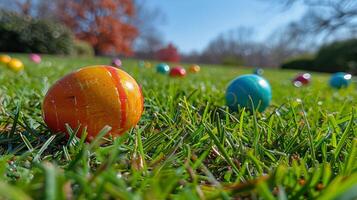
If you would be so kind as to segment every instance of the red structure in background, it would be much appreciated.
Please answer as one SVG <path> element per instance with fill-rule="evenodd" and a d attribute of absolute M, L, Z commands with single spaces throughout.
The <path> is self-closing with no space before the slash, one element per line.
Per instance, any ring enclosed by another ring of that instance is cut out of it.
<path fill-rule="evenodd" d="M 168 46 L 157 51 L 156 56 L 157 59 L 162 61 L 169 62 L 179 62 L 180 60 L 180 56 L 177 49 L 174 45 L 170 43 Z"/>

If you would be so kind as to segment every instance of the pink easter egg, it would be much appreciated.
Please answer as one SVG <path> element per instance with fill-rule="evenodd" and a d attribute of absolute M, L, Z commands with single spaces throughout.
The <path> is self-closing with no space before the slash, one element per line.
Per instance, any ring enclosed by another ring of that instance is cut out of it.
<path fill-rule="evenodd" d="M 31 54 L 30 53 L 30 57 L 29 55 L 31 61 L 32 61 L 38 64 L 41 62 L 41 56 L 38 54 L 33 54 L 35 53 Z"/>

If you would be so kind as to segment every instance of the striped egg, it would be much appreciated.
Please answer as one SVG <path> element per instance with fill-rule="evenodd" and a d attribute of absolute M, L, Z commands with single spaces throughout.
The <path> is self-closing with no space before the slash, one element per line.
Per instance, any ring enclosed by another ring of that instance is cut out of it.
<path fill-rule="evenodd" d="M 88 135 L 87 141 L 91 141 L 100 131 L 106 125 L 113 127 L 109 134 L 114 137 L 121 135 L 137 124 L 142 114 L 144 101 L 141 89 L 135 80 L 128 74 L 122 70 L 109 66 L 90 66 L 71 73 L 59 80 L 50 88 L 45 97 L 43 104 L 43 117 L 45 122 L 52 131 L 57 132 L 66 132 L 65 124 L 69 124 L 73 128 L 81 127 L 77 136 L 81 137 L 82 128 L 86 127 Z"/>

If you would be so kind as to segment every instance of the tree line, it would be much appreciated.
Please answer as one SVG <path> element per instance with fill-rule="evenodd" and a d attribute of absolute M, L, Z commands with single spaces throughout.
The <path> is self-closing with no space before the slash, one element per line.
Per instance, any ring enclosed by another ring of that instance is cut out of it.
<path fill-rule="evenodd" d="M 78 40 L 75 44 L 81 51 L 90 52 L 87 47 L 91 46 L 95 54 L 100 55 L 107 54 L 111 55 L 134 56 L 144 59 L 158 59 L 176 62 L 180 59 L 185 62 L 212 63 L 237 66 L 277 67 L 283 64 L 286 68 L 295 67 L 318 70 L 321 62 L 315 62 L 315 58 L 319 52 L 325 52 L 329 45 L 345 50 L 341 42 L 337 45 L 332 42 L 344 40 L 350 41 L 357 36 L 357 1 L 351 0 L 274 0 L 274 5 L 279 5 L 282 10 L 289 10 L 296 4 L 304 4 L 308 9 L 301 19 L 290 23 L 274 32 L 264 41 L 254 41 L 254 29 L 247 27 L 239 27 L 220 34 L 216 37 L 200 52 L 192 52 L 179 55 L 177 47 L 173 44 L 165 42 L 157 26 L 165 20 L 164 14 L 157 8 L 150 8 L 145 0 L 103 0 L 99 1 L 89 0 L 55 0 L 51 1 L 43 0 L 2 0 L 0 6 L 4 9 L 14 11 L 22 15 L 41 20 L 49 20 L 66 25 Z M 355 70 L 357 56 L 351 51 L 355 48 L 348 48 L 343 55 L 338 54 L 345 62 L 333 62 L 339 65 L 348 65 L 350 69 Z M 310 63 L 316 66 L 301 66 Z M 60 32 L 54 28 L 53 32 Z M 349 46 L 353 45 L 347 42 Z M 337 54 L 333 52 L 332 56 Z M 289 64 L 290 60 L 293 64 Z"/>
<path fill-rule="evenodd" d="M 160 23 L 160 19 L 162 14 L 159 9 L 147 7 L 145 0 L 103 0 L 99 1 L 89 0 L 55 0 L 51 1 L 45 0 L 2 0 L 0 3 L 0 8 L 2 8 L 2 12 L 15 12 L 19 14 L 36 20 L 51 21 L 63 24 L 69 28 L 77 39 L 88 43 L 93 47 L 95 54 L 99 55 L 108 54 L 118 54 L 126 56 L 132 55 L 136 49 L 145 48 L 152 51 L 158 44 L 151 46 L 155 41 L 161 44 L 159 33 L 156 27 L 157 23 Z"/>

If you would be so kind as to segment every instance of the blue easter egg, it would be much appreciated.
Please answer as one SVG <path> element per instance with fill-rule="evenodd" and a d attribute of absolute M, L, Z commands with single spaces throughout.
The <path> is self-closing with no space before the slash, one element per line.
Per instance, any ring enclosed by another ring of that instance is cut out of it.
<path fill-rule="evenodd" d="M 340 89 L 341 88 L 345 88 L 349 86 L 352 80 L 352 76 L 353 75 L 342 72 L 338 72 L 334 74 L 333 74 L 331 78 L 330 79 L 329 83 L 332 88 Z"/>
<path fill-rule="evenodd" d="M 263 75 L 264 71 L 262 68 L 255 68 L 253 72 L 255 74 L 261 76 Z"/>
<path fill-rule="evenodd" d="M 161 63 L 156 66 L 156 70 L 158 73 L 167 74 L 170 72 L 170 68 L 169 65 L 168 65 L 165 63 Z"/>
<path fill-rule="evenodd" d="M 272 98 L 272 94 L 271 89 L 269 82 L 260 76 L 252 74 L 248 75 L 243 75 L 238 77 L 231 81 L 226 91 L 226 102 L 230 109 L 234 111 L 238 111 L 238 107 L 244 107 L 250 110 L 256 109 L 260 112 L 264 111 L 268 107 L 270 103 Z"/>
<path fill-rule="evenodd" d="M 141 61 L 138 62 L 138 66 L 142 68 L 145 67 L 145 62 L 141 60 Z"/>

